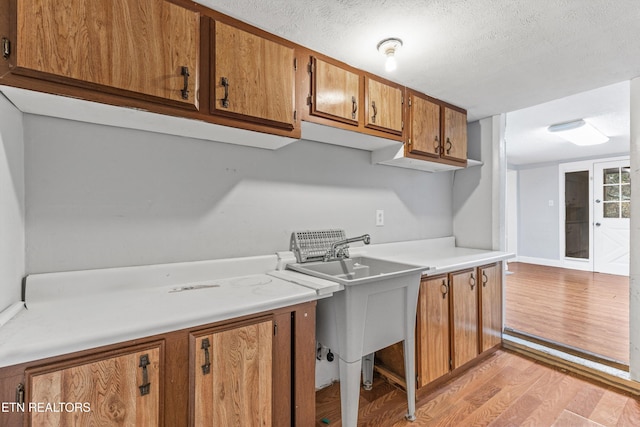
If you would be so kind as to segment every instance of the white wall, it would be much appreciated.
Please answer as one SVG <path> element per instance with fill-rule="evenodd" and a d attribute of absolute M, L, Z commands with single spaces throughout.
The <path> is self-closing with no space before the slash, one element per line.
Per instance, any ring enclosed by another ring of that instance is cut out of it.
<path fill-rule="evenodd" d="M 453 191 L 453 228 L 457 246 L 473 248 L 505 250 L 504 202 L 506 163 L 504 152 L 504 118 L 500 116 L 494 116 L 468 124 L 468 156 L 473 159 L 483 161 L 482 166 L 455 171 Z"/>
<path fill-rule="evenodd" d="M 468 149 L 470 157 L 472 150 L 477 155 L 472 158 L 485 162 L 481 167 L 475 167 L 464 170 L 455 171 L 453 204 L 454 216 L 454 233 L 457 245 L 466 247 L 487 249 L 491 248 L 491 230 L 490 215 L 478 216 L 480 212 L 491 212 L 490 181 L 490 173 L 491 161 L 487 162 L 486 153 L 482 153 L 482 142 L 490 139 L 491 131 L 487 126 L 482 126 L 479 120 L 468 125 Z"/>
<path fill-rule="evenodd" d="M 518 197 L 518 171 L 511 169 L 507 171 L 506 186 L 506 224 L 507 252 L 516 254 L 516 260 L 518 253 Z"/>
<path fill-rule="evenodd" d="M 24 151 L 22 127 L 22 115 L 5 97 L 0 94 L 0 312 L 11 304 L 21 300 L 21 281 L 25 271 L 24 213 Z"/>
<path fill-rule="evenodd" d="M 640 197 L 635 196 L 639 193 L 633 191 L 631 201 L 630 238 L 630 266 L 629 321 L 630 343 L 630 375 L 633 380 L 640 381 Z M 640 77 L 631 80 L 630 90 L 631 94 L 630 123 L 631 121 L 630 142 L 631 177 L 632 183 L 640 182 Z"/>
<path fill-rule="evenodd" d="M 518 246 L 518 253 L 519 259 L 526 258 L 535 258 L 553 260 L 560 260 L 559 243 L 559 219 L 558 202 L 559 174 L 557 164 L 537 167 L 521 168 L 518 172 L 519 215 Z"/>
<path fill-rule="evenodd" d="M 26 208 L 27 273 L 31 273 L 148 264 L 265 254 L 288 248 L 290 234 L 293 230 L 343 228 L 349 236 L 370 233 L 374 243 L 447 236 L 452 234 L 452 172 L 433 174 L 385 166 L 370 165 L 370 152 L 305 141 L 297 142 L 276 151 L 271 151 L 25 114 Z M 385 227 L 375 227 L 375 209 L 384 209 Z"/>

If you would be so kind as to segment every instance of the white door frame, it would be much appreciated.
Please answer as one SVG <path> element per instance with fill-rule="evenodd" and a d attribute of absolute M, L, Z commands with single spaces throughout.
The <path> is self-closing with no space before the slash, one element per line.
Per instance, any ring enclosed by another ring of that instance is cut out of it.
<path fill-rule="evenodd" d="M 596 201 L 594 205 L 594 216 L 592 228 L 594 239 L 594 270 L 603 273 L 629 276 L 629 261 L 630 229 L 629 218 L 605 218 L 603 212 L 605 201 L 603 175 L 603 171 L 608 168 L 630 167 L 630 159 L 626 158 L 621 160 L 594 162 L 594 191 L 593 196 Z"/>
<path fill-rule="evenodd" d="M 593 196 L 593 161 L 580 161 L 575 162 L 559 164 L 559 184 L 558 203 L 559 225 L 559 244 L 560 266 L 565 268 L 588 271 L 593 271 L 593 235 L 591 227 L 589 227 L 589 255 L 588 259 L 573 258 L 565 256 L 566 250 L 566 240 L 565 221 L 566 217 L 565 206 L 565 174 L 571 172 L 588 171 L 589 175 L 589 223 L 592 223 L 593 215 L 593 208 L 592 204 Z"/>
<path fill-rule="evenodd" d="M 506 210 L 505 216 L 506 222 L 505 230 L 506 234 L 506 251 L 515 254 L 515 258 L 507 261 L 505 264 L 508 270 L 508 262 L 517 262 L 518 258 L 518 202 L 518 186 L 519 174 L 517 170 L 513 169 L 508 169 L 506 172 L 506 204 L 505 202 Z"/>
<path fill-rule="evenodd" d="M 619 157 L 601 158 L 583 161 L 564 163 L 559 164 L 559 176 L 558 180 L 559 184 L 558 200 L 559 230 L 559 244 L 560 266 L 566 268 L 587 271 L 593 271 L 594 267 L 593 226 L 589 227 L 589 260 L 567 257 L 565 255 L 566 246 L 565 233 L 565 173 L 570 172 L 585 171 L 589 171 L 589 223 L 593 225 L 594 212 L 593 211 L 594 198 L 593 191 L 593 173 L 595 163 L 624 160 L 629 160 L 629 156 L 617 156 Z"/>

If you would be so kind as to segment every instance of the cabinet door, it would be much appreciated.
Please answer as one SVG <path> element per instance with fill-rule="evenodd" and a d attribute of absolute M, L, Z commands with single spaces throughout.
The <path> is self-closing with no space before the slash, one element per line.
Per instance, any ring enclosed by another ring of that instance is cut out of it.
<path fill-rule="evenodd" d="M 417 344 L 416 348 L 417 352 L 416 361 L 418 377 L 418 387 L 422 387 L 450 371 L 450 340 L 449 317 L 449 285 L 447 276 L 441 276 L 432 278 L 423 279 L 420 286 L 417 314 L 416 338 Z"/>
<path fill-rule="evenodd" d="M 212 69 L 212 85 L 211 107 L 212 113 L 236 117 L 240 119 L 293 130 L 294 124 L 294 52 L 293 48 L 248 32 L 222 22 L 215 21 L 213 34 L 214 62 Z"/>
<path fill-rule="evenodd" d="M 478 268 L 478 277 L 481 283 L 479 290 L 480 292 L 482 328 L 481 331 L 481 351 L 485 351 L 498 345 L 502 342 L 502 292 L 501 269 L 501 263 Z"/>
<path fill-rule="evenodd" d="M 272 320 L 264 320 L 259 322 L 198 337 L 195 339 L 194 376 L 194 425 L 199 427 L 212 426 L 272 426 L 272 368 L 273 324 Z"/>
<path fill-rule="evenodd" d="M 450 281 L 452 304 L 452 332 L 453 340 L 452 351 L 453 367 L 454 369 L 463 365 L 478 356 L 478 300 L 477 279 L 475 270 L 467 270 L 450 274 Z"/>
<path fill-rule="evenodd" d="M 358 105 L 360 93 L 360 76 L 341 67 L 312 56 L 312 87 L 311 114 L 351 124 L 358 125 Z"/>
<path fill-rule="evenodd" d="M 442 157 L 455 161 L 466 162 L 467 158 L 467 125 L 466 114 L 448 107 L 444 107 L 444 123 L 442 149 Z"/>
<path fill-rule="evenodd" d="M 16 67 L 44 73 L 41 77 L 57 76 L 160 98 L 179 104 L 197 106 L 197 87 L 199 63 L 199 14 L 167 1 L 151 0 L 124 0 L 102 1 L 74 0 L 19 0 L 17 4 L 17 51 Z"/>
<path fill-rule="evenodd" d="M 74 426 L 78 427 L 115 425 L 130 426 L 160 426 L 160 365 L 161 349 L 159 345 L 154 347 L 132 352 L 124 351 L 120 354 L 79 364 L 57 365 L 53 367 L 36 368 L 27 370 L 27 401 L 37 406 L 35 410 L 28 411 L 29 426 L 65 427 Z M 60 402 L 68 402 L 61 407 Z M 51 409 L 47 410 L 48 403 Z"/>
<path fill-rule="evenodd" d="M 440 105 L 426 98 L 415 93 L 409 94 L 409 126 L 408 153 L 413 155 L 439 158 L 441 153 L 440 132 Z"/>
<path fill-rule="evenodd" d="M 371 128 L 398 135 L 402 135 L 403 125 L 403 92 L 401 87 L 390 85 L 365 76 L 366 83 L 365 88 L 366 109 L 365 112 L 366 117 L 365 126 Z"/>

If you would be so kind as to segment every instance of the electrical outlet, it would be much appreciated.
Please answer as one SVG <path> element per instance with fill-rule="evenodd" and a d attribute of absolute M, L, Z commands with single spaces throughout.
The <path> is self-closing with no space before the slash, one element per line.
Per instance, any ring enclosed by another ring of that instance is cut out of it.
<path fill-rule="evenodd" d="M 384 211 L 382 210 L 376 210 L 376 226 L 384 226 Z"/>

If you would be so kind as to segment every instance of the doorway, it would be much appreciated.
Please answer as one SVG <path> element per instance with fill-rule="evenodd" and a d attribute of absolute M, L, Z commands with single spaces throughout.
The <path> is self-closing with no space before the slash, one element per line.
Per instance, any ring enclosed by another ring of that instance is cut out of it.
<path fill-rule="evenodd" d="M 630 201 L 631 197 L 630 164 L 629 160 L 594 163 L 594 271 L 603 273 L 629 276 L 630 219 Z"/>
<path fill-rule="evenodd" d="M 567 258 L 573 258 L 583 260 L 589 260 L 591 251 L 590 232 L 590 211 L 589 207 L 590 201 L 590 173 L 587 169 L 581 171 L 565 172 L 564 176 L 565 184 L 565 214 L 564 225 L 565 247 L 564 256 Z"/>
<path fill-rule="evenodd" d="M 603 161 L 594 161 L 567 163 L 559 165 L 560 179 L 559 199 L 560 249 L 561 258 L 558 266 L 573 269 L 628 276 L 629 272 L 630 201 L 631 189 L 629 159 L 616 158 Z"/>
<path fill-rule="evenodd" d="M 559 248 L 557 260 L 517 258 L 524 263 L 511 263 L 506 281 L 506 302 L 505 333 L 535 342 L 537 339 L 549 346 L 580 355 L 588 354 L 591 359 L 619 368 L 628 367 L 628 331 L 629 317 L 628 304 L 629 282 L 629 223 L 631 187 L 628 158 L 619 157 L 560 164 L 558 170 L 557 216 Z M 529 171 L 521 194 L 519 185 L 517 198 L 537 196 Z M 542 195 L 550 200 L 553 196 L 553 188 Z M 544 170 L 548 175 L 552 168 Z M 554 209 L 550 201 L 549 210 Z M 532 235 L 524 232 L 523 237 Z M 527 201 L 524 206 L 532 206 Z"/>

